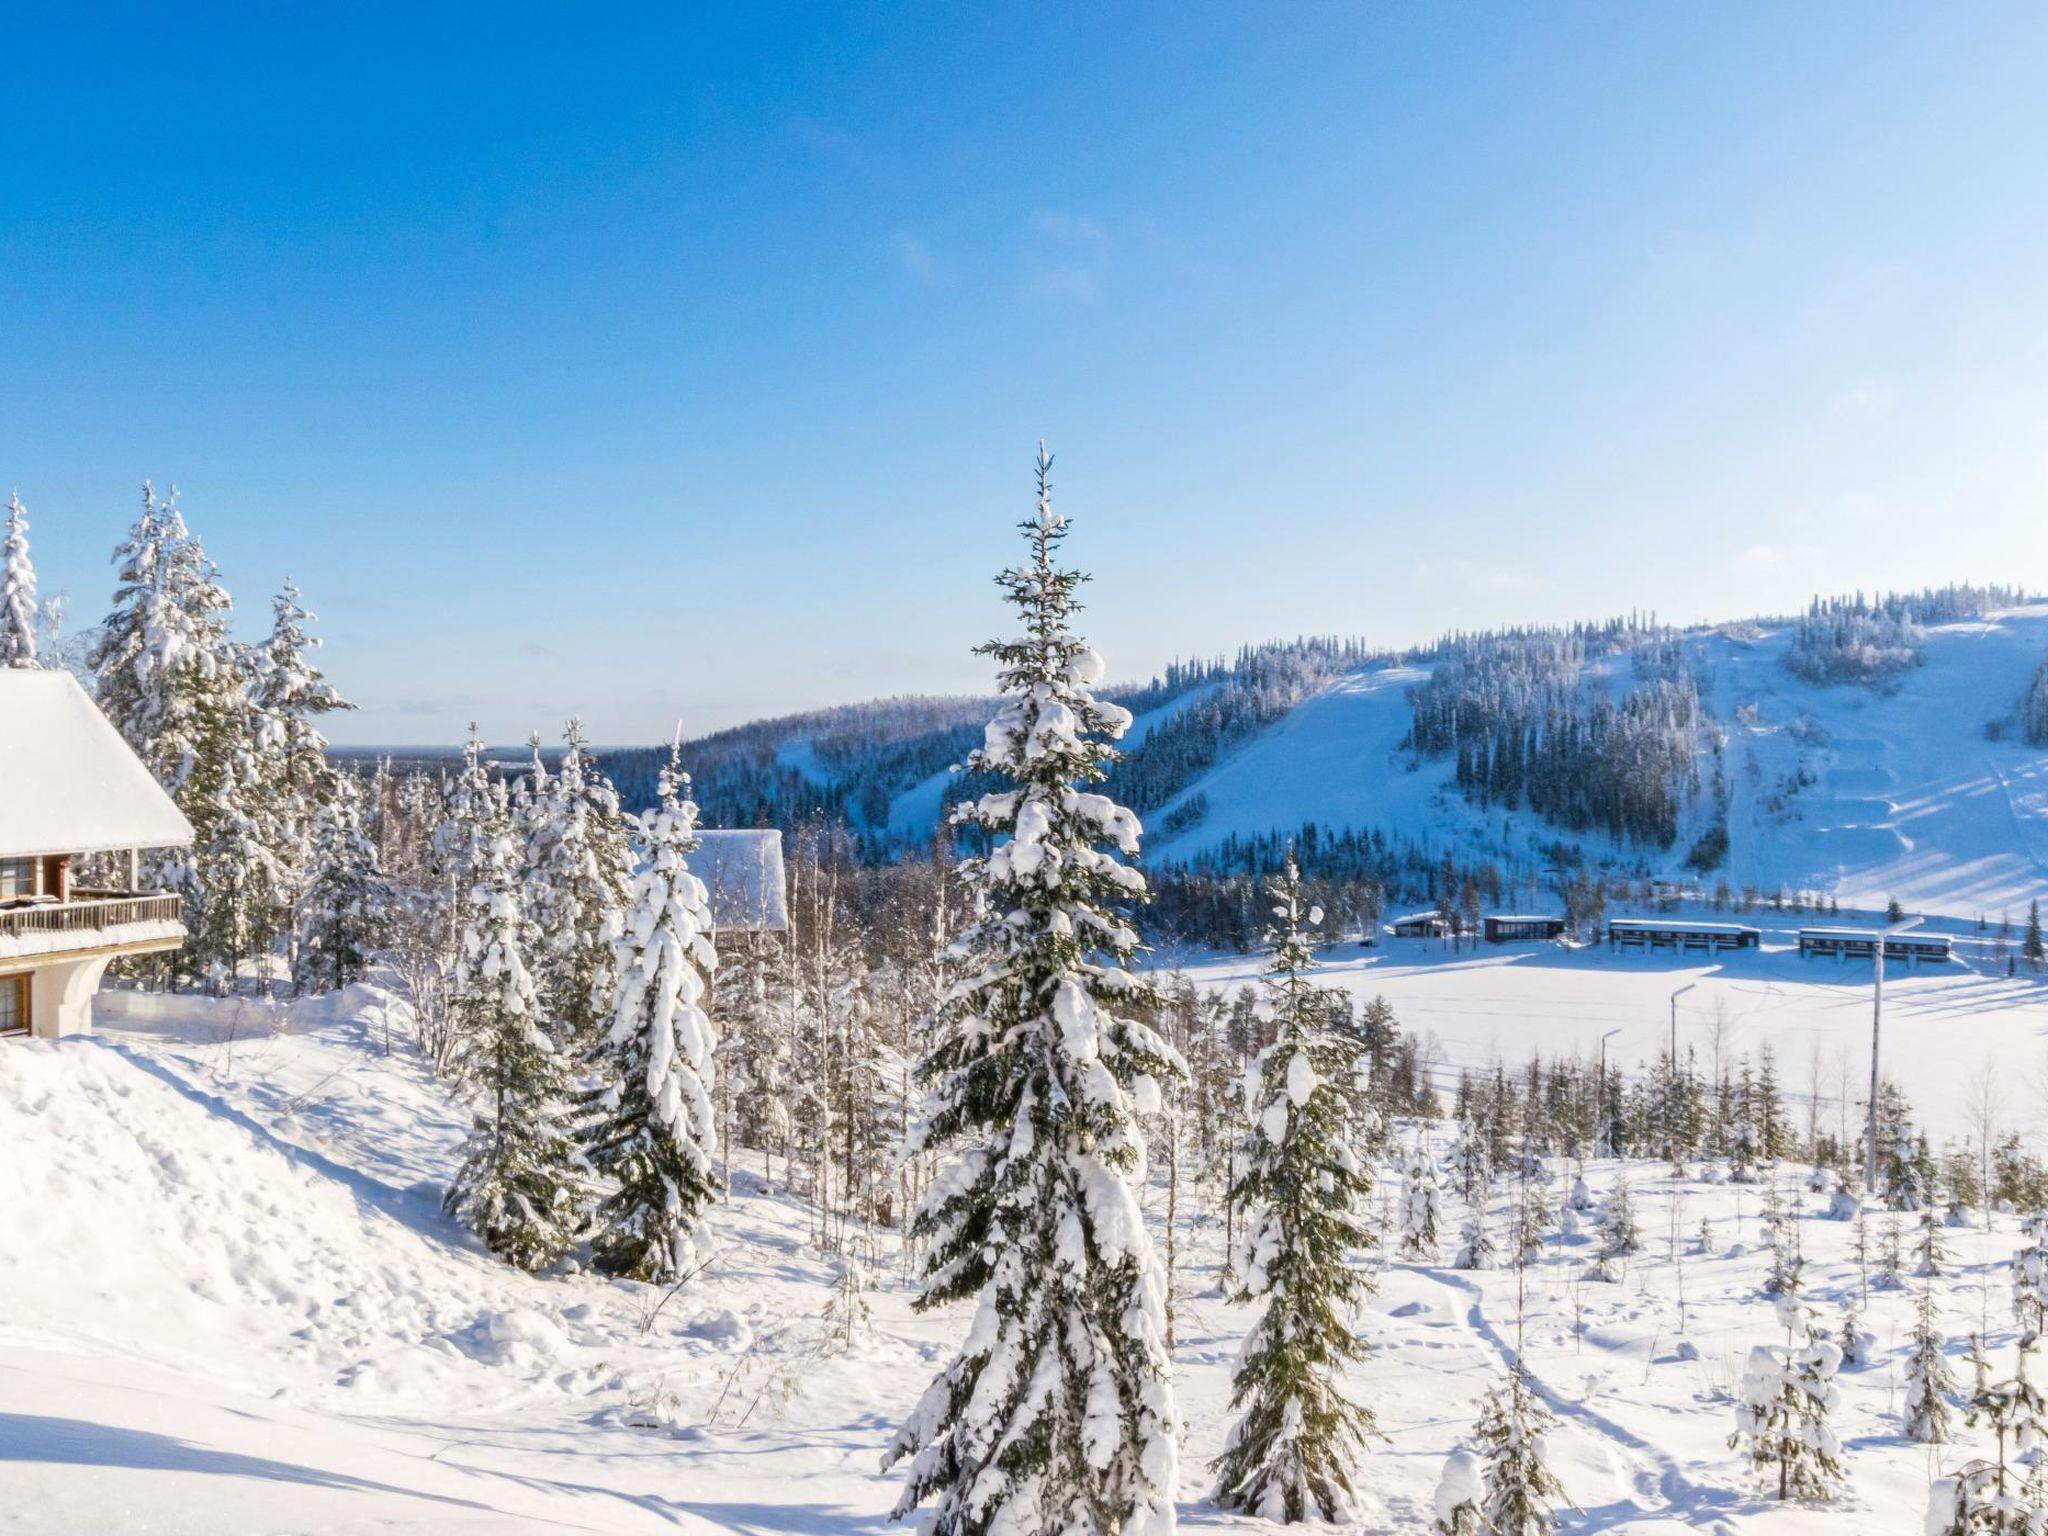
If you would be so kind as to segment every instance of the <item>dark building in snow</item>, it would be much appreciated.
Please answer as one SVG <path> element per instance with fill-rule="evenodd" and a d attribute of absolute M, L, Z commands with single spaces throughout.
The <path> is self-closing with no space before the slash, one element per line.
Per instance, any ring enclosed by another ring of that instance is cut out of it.
<path fill-rule="evenodd" d="M 1873 960 L 1880 930 L 1846 927 L 1817 927 L 1798 930 L 1799 953 L 1804 957 L 1829 957 Z M 1902 933 L 1884 937 L 1884 953 L 1887 960 L 1944 963 L 1954 961 L 1953 940 L 1946 934 Z"/>
<path fill-rule="evenodd" d="M 1547 915 L 1506 914 L 1488 914 L 1482 917 L 1482 934 L 1487 942 L 1496 943 L 1531 940 L 1550 940 L 1563 935 L 1565 925 L 1563 917 Z"/>
<path fill-rule="evenodd" d="M 1387 925 L 1389 931 L 1394 937 L 1413 938 L 1447 937 L 1450 931 L 1450 925 L 1442 913 L 1434 909 L 1393 918 Z"/>
<path fill-rule="evenodd" d="M 1613 919 L 1607 924 L 1610 947 L 1617 949 L 1663 949 L 1710 952 L 1756 948 L 1760 946 L 1761 932 L 1759 928 L 1738 923 L 1671 919 Z"/>

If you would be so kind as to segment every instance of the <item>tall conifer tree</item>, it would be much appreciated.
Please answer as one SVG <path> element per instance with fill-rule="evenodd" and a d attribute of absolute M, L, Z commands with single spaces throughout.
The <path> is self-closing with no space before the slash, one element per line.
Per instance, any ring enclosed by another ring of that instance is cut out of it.
<path fill-rule="evenodd" d="M 1092 695 L 1105 670 L 1098 654 L 1069 628 L 1082 575 L 1053 564 L 1068 524 L 1050 506 L 1048 458 L 1040 451 L 1038 510 L 1022 524 L 1030 559 L 997 579 L 1022 618 L 1022 633 L 981 648 L 998 663 L 1003 704 L 969 765 L 998 784 L 955 814 L 993 845 L 960 865 L 982 917 L 962 936 L 962 979 L 947 992 L 920 1075 L 931 1093 L 909 1150 L 960 1149 L 920 1202 L 911 1230 L 927 1242 L 921 1307 L 977 1296 L 977 1315 L 960 1354 L 927 1389 L 884 1460 L 912 1459 L 899 1516 L 929 1501 L 932 1536 L 1060 1531 L 1070 1536 L 1157 1536 L 1174 1528 L 1176 1424 L 1165 1335 L 1164 1277 L 1135 1199 L 1146 1161 L 1137 1113 L 1158 1103 L 1157 1075 L 1184 1070 L 1169 1046 L 1128 1011 L 1152 1000 L 1151 989 L 1128 968 L 1139 942 L 1123 911 L 1148 893 L 1143 876 L 1118 857 L 1136 854 L 1140 829 L 1135 815 L 1088 787 L 1104 777 L 1130 713 Z"/>
<path fill-rule="evenodd" d="M 617 958 L 618 981 L 604 1047 L 614 1081 L 601 1091 L 588 1142 L 591 1166 L 618 1181 L 599 1208 L 593 1259 L 602 1272 L 652 1282 L 671 1282 L 689 1266 L 702 1211 L 716 1198 L 716 1124 L 710 1091 L 715 1033 L 702 1005 L 716 960 L 705 886 L 688 868 L 688 855 L 697 845 L 695 805 L 687 798 L 688 782 L 674 746 L 659 779 L 659 801 L 643 821 L 643 856 Z"/>
<path fill-rule="evenodd" d="M 1377 1241 L 1360 1212 L 1373 1181 L 1348 1142 L 1354 1074 L 1350 1046 L 1330 1029 L 1331 998 L 1312 981 L 1312 927 L 1321 921 L 1321 909 L 1303 910 L 1299 871 L 1290 856 L 1282 879 L 1271 888 L 1274 919 L 1266 982 L 1275 1035 L 1245 1075 L 1245 1108 L 1252 1121 L 1230 1198 L 1245 1214 L 1234 1262 L 1232 1300 L 1266 1304 L 1245 1345 L 1234 1380 L 1232 1406 L 1242 1412 L 1218 1465 L 1218 1504 L 1284 1522 L 1343 1519 L 1354 1505 L 1353 1468 L 1375 1426 L 1371 1412 L 1346 1396 L 1338 1383 L 1343 1370 L 1366 1353 L 1350 1322 L 1369 1290 L 1365 1272 L 1346 1259 Z"/>

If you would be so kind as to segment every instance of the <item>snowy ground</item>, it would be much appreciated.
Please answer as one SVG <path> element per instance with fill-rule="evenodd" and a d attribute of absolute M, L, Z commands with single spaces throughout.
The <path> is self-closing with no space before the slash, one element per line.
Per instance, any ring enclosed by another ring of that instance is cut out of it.
<path fill-rule="evenodd" d="M 302 1010 L 281 1037 L 206 1020 L 117 1024 L 104 1039 L 10 1044 L 0 1055 L 0 1449 L 0 1530 L 25 1532 L 710 1531 L 814 1533 L 882 1530 L 897 1482 L 877 1472 L 878 1451 L 965 1326 L 964 1308 L 918 1318 L 889 1242 L 872 1279 L 873 1332 L 851 1357 L 820 1351 L 833 1268 L 808 1244 L 806 1212 L 747 1178 L 719 1218 L 720 1264 L 664 1306 L 646 1289 L 582 1277 L 530 1280 L 484 1257 L 437 1209 L 462 1128 L 440 1092 L 403 1054 L 383 1055 L 379 1020 L 358 993 L 343 1008 Z M 1591 1531 L 1917 1531 L 1933 1458 L 1896 1435 L 1907 1295 L 1873 1298 L 1878 1357 L 1845 1379 L 1853 1497 L 1833 1511 L 1785 1511 L 1755 1497 L 1725 1442 L 1742 1355 L 1773 1332 L 1771 1308 L 1758 1298 L 1757 1189 L 1687 1182 L 1640 1163 L 1629 1173 L 1650 1245 L 1618 1285 L 1581 1281 L 1585 1245 L 1559 1240 L 1531 1274 L 1527 1359 L 1563 1423 L 1551 1452 Z M 1359 1530 L 1421 1531 L 1442 1457 L 1460 1438 L 1512 1335 L 1513 1276 L 1389 1264 L 1363 1326 L 1374 1352 L 1353 1383 L 1389 1436 L 1363 1473 L 1371 1504 Z M 1184 1229 L 1177 1289 L 1179 1397 L 1188 1426 L 1182 1518 L 1190 1529 L 1241 1529 L 1204 1503 L 1206 1468 L 1226 1429 L 1228 1374 L 1245 1321 L 1214 1286 L 1221 1233 L 1201 1220 Z M 1419 1020 L 1431 982 L 1468 1018 L 1490 997 L 1508 1022 L 1612 995 L 1617 1010 L 1660 1003 L 1670 974 L 1629 976 L 1504 956 L 1415 967 L 1400 991 L 1396 967 L 1361 971 Z M 2003 1263 L 2016 1241 L 2009 1216 L 1990 1234 L 1956 1233 L 1962 1263 L 1943 1289 L 1948 1327 L 2008 1326 Z M 1800 1192 L 1813 1292 L 1830 1318 L 1850 1277 L 1845 1226 L 1818 1218 L 1822 1198 Z M 1702 1219 L 1712 1224 L 1706 1252 L 1690 1251 Z"/>
<path fill-rule="evenodd" d="M 1573 949 L 1547 943 L 1451 946 L 1444 941 L 1384 939 L 1372 949 L 1340 944 L 1323 953 L 1322 980 L 1365 998 L 1381 994 L 1392 1004 L 1405 1031 L 1432 1044 L 1443 1070 L 1524 1064 L 1531 1052 L 1594 1059 L 1608 1031 L 1607 1056 L 1632 1074 L 1669 1045 L 1675 1011 L 1678 1048 L 1711 1071 L 1718 1026 L 1724 1061 L 1772 1047 L 1786 1099 L 1800 1102 L 1817 1090 L 1826 1114 L 1840 1117 L 1844 1081 L 1853 1100 L 1867 1095 L 1874 980 L 1869 962 L 1799 958 L 1794 930 L 1826 919 L 1760 912 L 1738 918 L 1764 930 L 1761 949 L 1712 956 L 1612 952 L 1604 945 Z M 2010 978 L 1995 958 L 1993 936 L 1963 922 L 1932 920 L 1924 929 L 1953 935 L 1959 962 L 1943 965 L 1888 964 L 1882 1042 L 1886 1070 L 1903 1085 L 1936 1142 L 1962 1133 L 1973 1079 L 1996 1063 L 2007 1108 L 2016 1122 L 2039 1119 L 2048 1091 L 2048 980 L 2021 968 Z M 1258 976 L 1259 958 L 1195 956 L 1180 961 L 1187 974 L 1205 988 L 1238 986 Z"/>

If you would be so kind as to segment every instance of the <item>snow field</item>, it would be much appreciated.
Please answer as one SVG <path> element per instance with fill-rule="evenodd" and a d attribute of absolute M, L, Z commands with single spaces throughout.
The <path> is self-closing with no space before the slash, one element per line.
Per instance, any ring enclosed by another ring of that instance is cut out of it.
<path fill-rule="evenodd" d="M 880 1451 L 968 1325 L 968 1306 L 918 1316 L 892 1237 L 871 1267 L 873 1330 L 850 1356 L 823 1354 L 821 1317 L 836 1268 L 811 1246 L 806 1209 L 761 1187 L 758 1157 L 744 1154 L 734 1200 L 713 1210 L 719 1261 L 673 1299 L 580 1275 L 532 1280 L 483 1256 L 437 1209 L 463 1127 L 406 1057 L 380 1054 L 378 1032 L 362 1013 L 307 1014 L 284 1035 L 223 1040 L 136 1024 L 114 1039 L 26 1045 L 0 1053 L 0 1122 L 10 1129 L 0 1195 L 0 1532 L 133 1528 L 139 1510 L 170 1531 L 881 1531 L 899 1483 L 876 1470 Z M 1789 1511 L 1756 1496 L 1726 1438 L 1748 1349 L 1783 1339 L 1761 1283 L 1760 1189 L 1673 1178 L 1660 1164 L 1627 1169 L 1645 1246 L 1611 1285 L 1582 1278 L 1595 1239 L 1552 1239 L 1526 1276 L 1526 1360 L 1560 1423 L 1547 1452 L 1591 1531 L 1918 1532 L 1929 1478 L 1975 1449 L 1969 1440 L 1931 1455 L 1898 1433 L 1913 1291 L 1873 1292 L 1863 1325 L 1878 1337 L 1870 1365 L 1840 1375 L 1848 1498 L 1837 1508 Z M 1362 1470 L 1359 1531 L 1423 1532 L 1442 1466 L 1513 1346 L 1516 1275 L 1379 1261 L 1379 1291 L 1360 1321 L 1373 1353 L 1349 1383 L 1389 1436 Z M 1223 1228 L 1212 1196 L 1184 1188 L 1174 1284 L 1176 1392 L 1188 1433 L 1181 1461 L 1181 1523 L 1190 1530 L 1259 1530 L 1203 1502 L 1229 1423 L 1229 1377 L 1251 1314 L 1220 1299 Z M 2009 1362 L 2012 1329 L 2004 1265 L 2019 1240 L 2011 1216 L 1958 1232 L 1941 1312 L 1959 1374 L 1962 1333 L 1989 1319 L 1995 1364 Z M 1809 1294 L 1830 1329 L 1856 1279 L 1851 1234 L 1792 1168 Z M 1443 1254 L 1449 1258 L 1465 1209 L 1445 1179 Z M 1142 1198 L 1156 1236 L 1165 1203 L 1158 1167 Z M 1492 1210 L 1500 1249 L 1513 1184 L 1501 1183 Z M 1618 1170 L 1595 1164 L 1587 1182 L 1603 1198 Z M 1376 1199 L 1390 1213 L 1399 1182 L 1386 1167 Z M 1551 1164 L 1551 1206 L 1561 1203 L 1565 1171 Z M 1467 968 L 1423 967 L 1449 983 Z"/>

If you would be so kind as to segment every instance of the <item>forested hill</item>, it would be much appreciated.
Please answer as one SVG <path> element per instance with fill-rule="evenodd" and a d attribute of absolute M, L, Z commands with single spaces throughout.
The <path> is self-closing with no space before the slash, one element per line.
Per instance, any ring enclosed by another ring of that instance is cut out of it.
<path fill-rule="evenodd" d="M 1329 637 L 1248 647 L 1229 660 L 1176 664 L 1155 680 L 1109 693 L 1137 716 L 1109 790 L 1140 813 L 1165 919 L 1214 938 L 1258 923 L 1256 879 L 1293 846 L 1339 910 L 1369 911 L 1476 890 L 1483 900 L 1556 902 L 1571 883 L 1600 885 L 1595 876 L 1684 881 L 1702 890 L 1814 892 L 1864 906 L 1896 896 L 1930 910 L 1997 913 L 2048 887 L 2048 610 L 2005 588 L 1954 587 L 1914 594 L 1817 600 L 1802 615 L 1680 631 L 1639 616 L 1592 624 L 1450 635 L 1403 654 Z M 688 743 L 685 753 L 707 824 L 844 827 L 846 846 L 864 860 L 891 859 L 928 845 L 949 804 L 974 790 L 956 771 L 992 713 L 988 699 L 905 697 L 756 722 Z M 602 754 L 628 806 L 651 800 L 658 749 Z"/>

